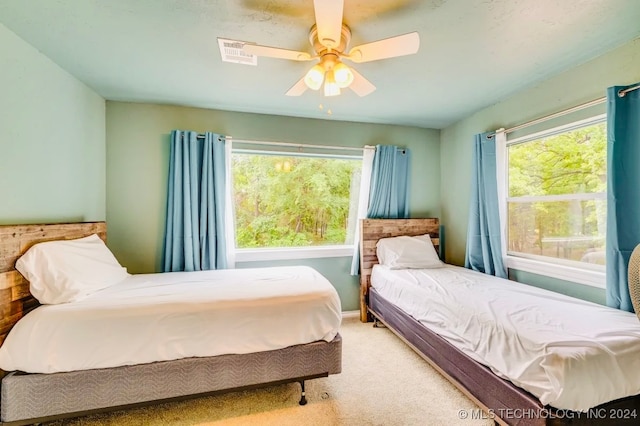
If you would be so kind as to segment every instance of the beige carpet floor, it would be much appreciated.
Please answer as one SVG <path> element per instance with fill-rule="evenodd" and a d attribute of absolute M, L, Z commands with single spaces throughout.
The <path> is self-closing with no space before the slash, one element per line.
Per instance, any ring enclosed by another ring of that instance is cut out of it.
<path fill-rule="evenodd" d="M 235 392 L 185 401 L 160 404 L 143 408 L 125 410 L 50 423 L 50 425 L 146 425 L 359 425 L 492 425 L 494 421 L 478 419 L 479 410 L 473 403 L 387 329 L 373 328 L 371 323 L 363 325 L 356 317 L 343 320 L 341 331 L 343 339 L 343 370 L 341 374 L 306 382 L 308 405 L 298 406 L 300 385 L 295 383 L 248 391 Z"/>

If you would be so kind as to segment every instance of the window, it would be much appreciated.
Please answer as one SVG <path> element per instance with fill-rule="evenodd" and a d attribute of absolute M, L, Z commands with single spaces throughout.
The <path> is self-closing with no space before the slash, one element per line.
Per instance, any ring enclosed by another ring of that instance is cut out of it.
<path fill-rule="evenodd" d="M 324 247 L 324 253 L 335 253 L 331 248 L 353 244 L 353 237 L 356 224 L 362 156 L 337 156 L 333 155 L 277 153 L 270 152 L 234 150 L 231 163 L 235 217 L 236 249 L 287 249 L 281 258 L 289 258 L 296 247 Z M 344 256 L 353 253 L 350 246 Z M 254 257 L 246 260 L 259 260 Z"/>
<path fill-rule="evenodd" d="M 605 258 L 607 172 L 606 167 L 607 146 L 606 125 L 603 116 L 528 136 L 508 141 L 506 147 L 506 225 L 507 264 L 512 267 L 592 285 L 603 286 Z M 527 262 L 520 259 L 532 260 Z"/>

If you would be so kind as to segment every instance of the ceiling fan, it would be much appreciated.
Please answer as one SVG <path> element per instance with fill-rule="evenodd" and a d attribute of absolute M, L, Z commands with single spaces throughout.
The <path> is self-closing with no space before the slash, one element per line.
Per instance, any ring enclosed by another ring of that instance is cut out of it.
<path fill-rule="evenodd" d="M 342 58 L 357 63 L 367 62 L 413 54 L 419 50 L 419 33 L 413 32 L 364 44 L 351 48 L 347 53 L 347 49 L 351 36 L 351 31 L 342 21 L 344 4 L 343 0 L 314 0 L 315 22 L 310 31 L 309 40 L 315 52 L 314 57 L 309 53 L 243 42 L 243 52 L 257 56 L 302 61 L 320 60 L 306 74 L 286 92 L 286 96 L 300 96 L 308 89 L 319 90 L 324 85 L 323 91 L 325 96 L 339 95 L 341 89 L 348 87 L 360 96 L 366 96 L 376 89 L 374 85 L 354 69 L 343 63 Z"/>

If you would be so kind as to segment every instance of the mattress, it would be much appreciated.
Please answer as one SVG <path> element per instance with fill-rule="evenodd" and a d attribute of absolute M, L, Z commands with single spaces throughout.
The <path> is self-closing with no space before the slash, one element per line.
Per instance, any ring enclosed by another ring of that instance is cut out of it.
<path fill-rule="evenodd" d="M 448 265 L 444 268 L 416 270 L 391 270 L 377 265 L 373 268 L 371 283 L 378 293 L 439 335 L 473 359 L 489 368 L 496 374 L 535 395 L 543 404 L 562 409 L 582 411 L 613 400 L 640 393 L 640 324 L 637 317 L 633 314 L 462 268 Z"/>
<path fill-rule="evenodd" d="M 330 341 L 337 335 L 341 320 L 341 305 L 336 291 L 329 281 L 312 268 L 302 266 L 132 275 L 120 283 L 97 292 L 80 301 L 66 304 L 40 306 L 18 321 L 0 349 L 0 369 L 7 371 L 22 371 L 32 373 L 51 373 L 106 368 L 188 358 L 267 351 L 321 340 Z"/>

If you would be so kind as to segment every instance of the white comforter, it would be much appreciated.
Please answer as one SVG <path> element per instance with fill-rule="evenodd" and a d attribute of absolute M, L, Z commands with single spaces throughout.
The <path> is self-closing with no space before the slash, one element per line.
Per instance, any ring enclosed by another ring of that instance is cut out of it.
<path fill-rule="evenodd" d="M 19 370 L 34 373 L 49 373 L 112 367 L 186 358 L 267 351 L 320 340 L 331 341 L 337 334 L 341 320 L 341 305 L 336 291 L 329 281 L 310 267 L 276 267 L 270 268 L 132 275 L 120 283 L 98 292 L 79 302 L 38 307 L 23 318 L 14 326 L 0 350 L 0 369 L 7 371 Z"/>
<path fill-rule="evenodd" d="M 606 307 L 526 285 L 453 266 L 436 269 L 410 270 L 391 270 L 376 265 L 372 275 L 372 286 L 385 298 L 443 337 L 473 359 L 489 367 L 498 375 L 511 381 L 539 398 L 542 403 L 561 409 L 584 411 L 605 402 L 640 393 L 640 322 L 634 314 Z"/>

